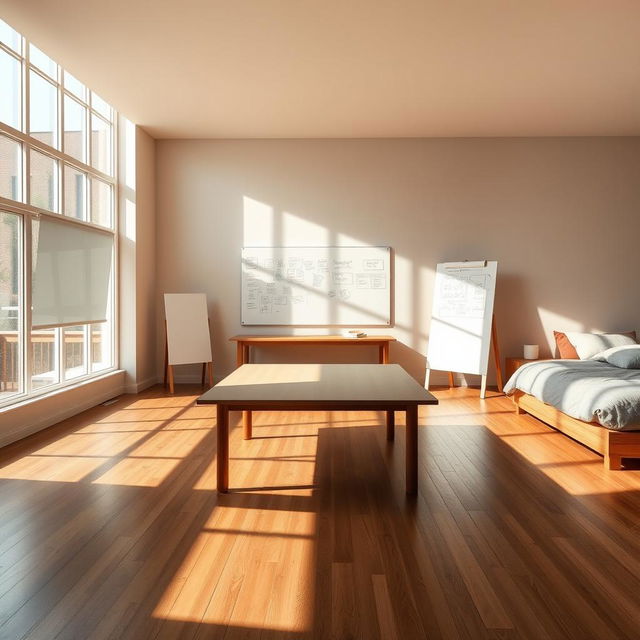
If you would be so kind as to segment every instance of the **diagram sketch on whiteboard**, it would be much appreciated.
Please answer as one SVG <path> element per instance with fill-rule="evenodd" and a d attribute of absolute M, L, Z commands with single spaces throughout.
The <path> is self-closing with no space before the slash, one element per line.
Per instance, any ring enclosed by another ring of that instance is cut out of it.
<path fill-rule="evenodd" d="M 356 246 L 352 247 L 255 247 L 242 249 L 242 282 L 241 319 L 243 324 L 342 325 L 389 325 L 391 318 L 391 264 L 389 247 Z"/>

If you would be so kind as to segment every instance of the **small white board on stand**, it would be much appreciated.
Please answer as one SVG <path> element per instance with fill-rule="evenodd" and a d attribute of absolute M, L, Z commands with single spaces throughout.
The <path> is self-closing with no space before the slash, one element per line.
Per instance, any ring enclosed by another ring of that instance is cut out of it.
<path fill-rule="evenodd" d="M 453 379 L 453 372 L 482 375 L 481 398 L 485 398 L 489 351 L 492 342 L 496 366 L 499 390 L 503 385 L 493 312 L 497 267 L 496 261 L 463 261 L 437 264 L 427 358 L 426 387 L 428 388 L 431 369 L 449 372 L 450 386 Z"/>
<path fill-rule="evenodd" d="M 212 357 L 206 296 L 204 293 L 164 293 L 165 307 L 166 331 L 165 366 L 165 384 L 169 380 L 170 392 L 174 393 L 173 376 L 173 366 L 183 364 L 202 363 L 203 367 L 202 376 L 202 381 L 204 385 L 204 373 L 208 364 L 209 372 L 209 382 L 213 387 Z"/>

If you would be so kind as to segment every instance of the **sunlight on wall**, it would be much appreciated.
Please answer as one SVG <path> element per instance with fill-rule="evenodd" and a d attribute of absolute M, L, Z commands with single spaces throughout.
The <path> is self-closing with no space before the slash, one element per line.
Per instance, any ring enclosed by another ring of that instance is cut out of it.
<path fill-rule="evenodd" d="M 243 246 L 272 246 L 280 243 L 274 236 L 274 214 L 273 207 L 254 199 L 244 196 L 243 199 Z"/>
<path fill-rule="evenodd" d="M 136 186 L 136 135 L 135 124 L 125 118 L 122 118 L 124 133 L 124 186 L 135 192 Z"/>
<path fill-rule="evenodd" d="M 555 340 L 553 334 L 553 330 L 565 332 L 570 331 L 582 332 L 586 330 L 584 324 L 576 320 L 541 307 L 537 307 L 538 314 L 547 339 L 547 343 L 552 355 L 555 351 Z"/>
<path fill-rule="evenodd" d="M 282 233 L 281 244 L 284 246 L 307 246 L 322 247 L 330 244 L 329 232 L 326 227 L 310 221 L 285 211 L 282 215 Z"/>

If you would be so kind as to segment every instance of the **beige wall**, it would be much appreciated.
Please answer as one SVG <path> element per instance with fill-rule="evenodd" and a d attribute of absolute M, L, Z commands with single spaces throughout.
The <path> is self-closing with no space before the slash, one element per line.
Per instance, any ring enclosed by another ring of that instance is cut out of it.
<path fill-rule="evenodd" d="M 137 248 L 136 271 L 137 294 L 136 299 L 136 332 L 137 382 L 138 390 L 155 382 L 156 374 L 156 320 L 157 316 L 156 299 L 156 213 L 155 190 L 155 140 L 143 130 L 137 127 L 136 132 L 136 142 L 137 222 L 136 242 Z"/>
<path fill-rule="evenodd" d="M 125 392 L 136 393 L 156 382 L 156 321 L 157 313 L 155 301 L 156 223 L 155 200 L 155 140 L 134 124 L 122 117 L 119 128 L 119 168 L 119 264 L 120 270 L 119 293 L 119 326 L 120 366 L 125 372 Z"/>
<path fill-rule="evenodd" d="M 424 375 L 434 268 L 439 261 L 466 259 L 496 259 L 499 264 L 496 309 L 502 355 L 520 355 L 523 343 L 540 343 L 543 355 L 549 355 L 553 329 L 614 331 L 640 328 L 640 295 L 636 284 L 640 267 L 640 138 L 499 139 L 184 141 L 157 141 L 158 302 L 163 292 L 206 291 L 209 300 L 217 377 L 233 369 L 235 356 L 227 337 L 240 332 L 240 248 L 247 244 L 353 244 L 390 245 L 395 251 L 395 326 L 391 331 L 399 340 L 391 356 L 419 379 Z M 309 351 L 282 355 L 287 358 L 341 358 L 341 353 Z M 250 328 L 251 333 L 282 332 L 282 328 Z M 184 367 L 177 378 L 187 379 L 197 371 Z M 260 358 L 277 358 L 275 353 L 261 353 Z M 361 359 L 375 356 L 364 350 Z"/>

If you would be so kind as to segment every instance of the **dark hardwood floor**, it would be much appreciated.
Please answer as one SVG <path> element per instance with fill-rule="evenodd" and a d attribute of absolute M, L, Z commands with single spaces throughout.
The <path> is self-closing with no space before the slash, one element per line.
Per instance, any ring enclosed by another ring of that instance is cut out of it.
<path fill-rule="evenodd" d="M 612 639 L 640 637 L 640 470 L 605 471 L 600 457 L 528 416 L 515 416 L 510 400 L 499 396 L 480 401 L 475 390 L 436 391 L 441 406 L 421 408 L 419 497 L 412 499 L 404 495 L 404 432 L 400 415 L 395 444 L 386 443 L 383 413 L 269 413 L 255 415 L 254 440 L 243 442 L 239 428 L 233 428 L 230 450 L 233 492 L 219 497 L 215 490 L 215 407 L 195 407 L 193 401 L 201 390 L 189 387 L 170 397 L 159 387 L 139 396 L 124 396 L 111 406 L 99 407 L 0 451 L 0 639 L 78 639 L 315 638 L 400 640 L 449 638 Z"/>

